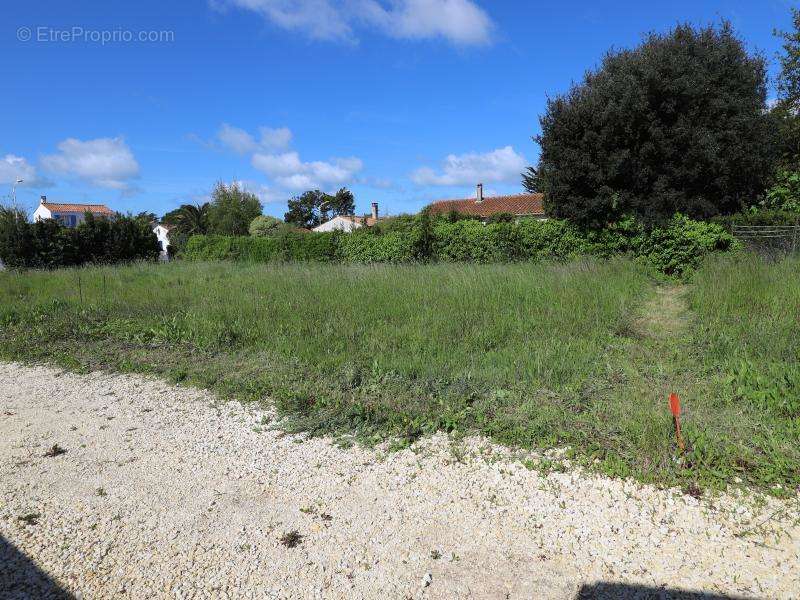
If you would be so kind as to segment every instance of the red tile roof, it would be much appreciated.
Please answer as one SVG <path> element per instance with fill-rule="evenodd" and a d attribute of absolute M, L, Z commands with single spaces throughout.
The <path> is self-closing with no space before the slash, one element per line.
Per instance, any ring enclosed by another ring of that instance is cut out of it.
<path fill-rule="evenodd" d="M 480 203 L 474 198 L 455 200 L 442 200 L 434 202 L 429 207 L 432 214 L 446 214 L 452 211 L 464 214 L 482 217 L 489 217 L 495 214 L 508 213 L 517 216 L 530 216 L 545 217 L 542 201 L 543 194 L 522 193 L 522 194 L 486 197 Z"/>
<path fill-rule="evenodd" d="M 116 213 L 104 205 L 94 204 L 69 204 L 61 203 L 43 202 L 42 205 L 52 212 L 57 212 L 61 213 L 66 212 L 83 213 L 87 212 L 104 215 L 112 216 Z"/>

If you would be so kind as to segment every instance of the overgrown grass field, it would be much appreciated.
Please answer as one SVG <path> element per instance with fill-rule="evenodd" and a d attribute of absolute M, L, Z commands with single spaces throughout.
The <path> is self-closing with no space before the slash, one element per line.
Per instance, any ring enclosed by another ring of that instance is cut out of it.
<path fill-rule="evenodd" d="M 480 433 L 512 446 L 544 448 L 567 447 L 570 460 L 610 473 L 665 485 L 721 487 L 736 480 L 781 494 L 800 485 L 800 321 L 800 285 L 797 260 L 770 265 L 751 258 L 713 262 L 702 269 L 689 286 L 657 283 L 631 261 L 620 260 L 559 264 L 368 266 L 206 263 L 143 264 L 40 272 L 0 273 L 0 356 L 7 360 L 54 362 L 78 370 L 98 368 L 158 374 L 246 401 L 272 400 L 291 428 L 356 437 L 368 441 L 390 438 L 400 447 L 427 432 Z M 666 398 L 671 390 L 683 395 L 688 452 L 682 455 L 675 445 Z"/>

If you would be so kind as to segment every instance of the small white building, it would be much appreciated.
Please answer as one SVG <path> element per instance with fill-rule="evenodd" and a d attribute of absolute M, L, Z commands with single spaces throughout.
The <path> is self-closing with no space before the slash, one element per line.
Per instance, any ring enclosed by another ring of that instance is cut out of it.
<path fill-rule="evenodd" d="M 98 204 L 72 204 L 48 202 L 46 196 L 41 196 L 39 205 L 33 214 L 33 220 L 36 222 L 47 219 L 54 219 L 59 221 L 64 225 L 71 228 L 75 227 L 84 221 L 87 212 L 99 218 L 109 218 L 113 217 L 115 213 L 111 209 L 104 205 Z"/>
<path fill-rule="evenodd" d="M 163 260 L 169 260 L 169 251 L 168 249 L 170 244 L 169 237 L 169 233 L 171 226 L 162 224 L 158 224 L 152 229 L 158 240 L 160 248 L 160 258 Z"/>
<path fill-rule="evenodd" d="M 378 222 L 378 203 L 372 203 L 372 210 L 370 216 L 359 217 L 354 215 L 338 215 L 311 230 L 315 232 L 322 232 L 341 231 L 349 233 L 364 226 L 370 227 L 374 225 Z"/>

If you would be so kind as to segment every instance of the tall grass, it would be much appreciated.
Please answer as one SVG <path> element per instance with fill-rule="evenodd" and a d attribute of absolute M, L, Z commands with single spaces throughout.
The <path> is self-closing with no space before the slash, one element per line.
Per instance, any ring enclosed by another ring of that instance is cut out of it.
<path fill-rule="evenodd" d="M 5 357 L 58 357 L 92 366 L 110 366 L 159 372 L 245 398 L 271 397 L 293 414 L 318 417 L 320 427 L 349 423 L 353 414 L 366 425 L 390 424 L 413 437 L 426 429 L 480 427 L 515 443 L 532 443 L 543 435 L 555 442 L 560 434 L 539 409 L 541 426 L 518 424 L 516 407 L 527 404 L 530 410 L 570 396 L 604 370 L 601 358 L 614 333 L 629 319 L 649 281 L 630 262 L 612 261 L 603 263 L 577 262 L 565 265 L 506 265 L 350 266 L 206 264 L 139 265 L 3 275 L 0 291 L 0 322 L 5 323 L 2 345 Z"/>
<path fill-rule="evenodd" d="M 780 261 L 768 261 L 752 254 L 744 254 L 736 258 L 712 261 L 695 278 L 689 306 L 698 314 L 704 326 L 706 351 L 710 360 L 718 362 L 756 359 L 760 361 L 797 363 L 800 352 L 800 258 L 790 258 Z"/>
<path fill-rule="evenodd" d="M 50 330 L 72 337 L 87 335 L 146 345 L 158 345 L 163 352 L 181 345 L 211 352 L 264 353 L 334 378 L 346 372 L 394 375 L 413 381 L 473 382 L 482 386 L 501 387 L 522 379 L 538 388 L 561 389 L 591 375 L 608 336 L 626 318 L 647 280 L 627 262 L 613 262 L 604 264 L 578 263 L 557 267 L 521 265 L 493 266 L 365 266 L 355 267 L 296 265 L 267 266 L 218 263 L 161 266 L 141 265 L 4 275 L 0 296 L 3 318 L 10 324 L 41 313 L 44 317 L 39 335 L 47 337 Z"/>
<path fill-rule="evenodd" d="M 703 407 L 706 420 L 713 420 L 720 430 L 727 432 L 732 442 L 726 449 L 708 447 L 704 459 L 721 471 L 733 460 L 738 470 L 769 484 L 779 486 L 791 482 L 796 486 L 800 480 L 800 260 L 794 258 L 776 262 L 767 262 L 754 255 L 745 255 L 738 258 L 712 262 L 696 276 L 690 299 L 690 307 L 696 312 L 698 325 L 694 332 L 694 343 L 700 351 L 700 359 L 706 378 L 707 397 Z M 708 442 L 707 433 L 699 436 Z"/>
<path fill-rule="evenodd" d="M 270 399 L 288 420 L 284 426 L 322 433 L 349 433 L 367 439 L 393 438 L 408 442 L 429 431 L 478 432 L 508 444 L 529 447 L 569 446 L 572 459 L 606 472 L 664 484 L 724 485 L 739 476 L 756 487 L 800 485 L 800 420 L 797 405 L 798 297 L 797 262 L 768 265 L 752 262 L 715 262 L 699 272 L 688 290 L 670 287 L 674 315 L 657 302 L 654 282 L 632 262 L 619 260 L 562 264 L 367 266 L 278 264 L 184 263 L 0 274 L 0 358 L 56 362 L 75 369 L 102 368 L 158 374 L 244 400 Z M 665 404 L 670 390 L 683 394 L 689 451 L 679 458 Z"/>

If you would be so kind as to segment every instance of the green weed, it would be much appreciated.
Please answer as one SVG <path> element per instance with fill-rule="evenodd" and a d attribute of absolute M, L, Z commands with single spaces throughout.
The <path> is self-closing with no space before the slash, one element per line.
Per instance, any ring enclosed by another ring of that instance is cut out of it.
<path fill-rule="evenodd" d="M 569 448 L 569 462 L 610 474 L 658 484 L 709 489 L 722 487 L 736 477 L 765 490 L 795 490 L 800 483 L 800 367 L 800 285 L 797 260 L 766 264 L 756 260 L 736 258 L 705 264 L 687 287 L 659 284 L 631 260 L 553 264 L 316 265 L 305 264 L 179 263 L 80 268 L 81 291 L 76 290 L 76 270 L 0 273 L 0 358 L 55 363 L 73 370 L 105 369 L 156 374 L 175 382 L 211 389 L 223 398 L 271 403 L 277 410 L 281 429 L 317 435 L 336 433 L 343 444 L 390 441 L 389 450 L 402 450 L 427 433 L 446 431 L 459 436 L 477 432 L 509 446 L 528 448 Z M 672 390 L 683 397 L 686 454 L 677 450 L 666 400 Z M 549 460 L 536 468 L 564 469 L 562 460 Z"/>

